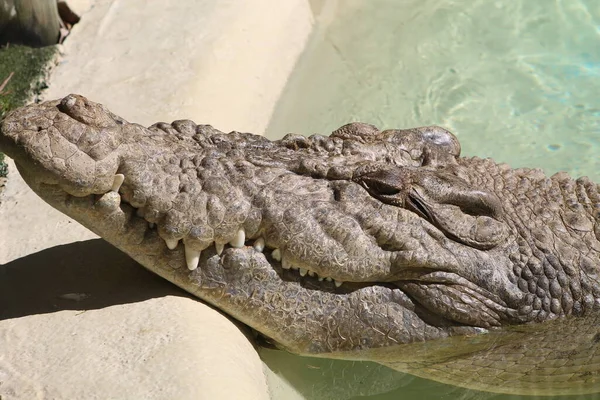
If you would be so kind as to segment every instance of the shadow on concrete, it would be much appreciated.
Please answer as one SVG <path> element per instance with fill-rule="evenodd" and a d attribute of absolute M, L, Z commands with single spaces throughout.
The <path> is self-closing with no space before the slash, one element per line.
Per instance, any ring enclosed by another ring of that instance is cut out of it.
<path fill-rule="evenodd" d="M 125 254 L 101 239 L 94 239 L 55 247 L 35 253 L 0 266 L 0 320 L 21 317 L 34 314 L 49 313 L 64 310 L 84 310 L 97 309 L 120 304 L 132 303 L 169 295 L 185 297 L 193 297 L 174 285 L 145 269 Z"/>

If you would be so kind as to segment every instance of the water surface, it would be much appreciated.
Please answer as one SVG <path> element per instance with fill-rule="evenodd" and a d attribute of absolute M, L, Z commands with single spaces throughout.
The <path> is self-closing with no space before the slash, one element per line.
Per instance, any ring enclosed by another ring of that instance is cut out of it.
<path fill-rule="evenodd" d="M 291 79 L 275 111 L 267 133 L 271 139 L 286 133 L 327 133 L 350 121 L 369 122 L 381 128 L 401 128 L 437 124 L 447 128 L 459 137 L 464 155 L 496 158 L 513 166 L 542 167 L 549 173 L 564 170 L 576 176 L 585 174 L 600 182 L 600 0 L 519 0 L 503 1 L 481 0 L 343 0 L 338 7 L 336 18 L 328 25 L 319 27 Z"/>

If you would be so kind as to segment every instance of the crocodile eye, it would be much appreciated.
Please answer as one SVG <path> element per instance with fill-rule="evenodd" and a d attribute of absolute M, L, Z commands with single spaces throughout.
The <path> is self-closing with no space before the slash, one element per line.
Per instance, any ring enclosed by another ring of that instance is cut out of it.
<path fill-rule="evenodd" d="M 401 189 L 395 186 L 379 181 L 375 181 L 370 184 L 371 189 L 379 194 L 384 195 L 389 195 L 387 196 L 395 195 L 399 194 L 401 191 Z"/>
<path fill-rule="evenodd" d="M 404 203 L 406 192 L 411 188 L 411 171 L 403 168 L 397 168 L 388 170 L 380 170 L 361 175 L 352 179 L 357 183 L 364 187 L 369 193 L 372 196 L 387 204 L 402 207 Z"/>
<path fill-rule="evenodd" d="M 396 186 L 375 178 L 364 178 L 360 180 L 360 184 L 370 193 L 375 196 L 379 195 L 392 196 L 399 194 L 402 190 Z"/>

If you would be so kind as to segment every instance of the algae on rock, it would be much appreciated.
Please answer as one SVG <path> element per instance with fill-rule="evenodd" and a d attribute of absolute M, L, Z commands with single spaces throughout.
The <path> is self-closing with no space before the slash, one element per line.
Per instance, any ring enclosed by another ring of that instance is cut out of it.
<path fill-rule="evenodd" d="M 2 120 L 8 111 L 22 106 L 37 99 L 40 94 L 47 86 L 47 80 L 49 72 L 56 63 L 59 53 L 57 45 L 37 48 L 10 44 L 0 48 L 0 120 Z M 8 174 L 7 166 L 4 160 L 4 155 L 0 152 L 0 177 L 4 177 Z"/>

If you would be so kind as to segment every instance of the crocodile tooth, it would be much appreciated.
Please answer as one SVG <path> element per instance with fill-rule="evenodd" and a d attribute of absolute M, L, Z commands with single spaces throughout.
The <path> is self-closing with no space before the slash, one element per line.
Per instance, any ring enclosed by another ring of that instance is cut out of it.
<path fill-rule="evenodd" d="M 281 264 L 283 269 L 288 269 L 292 268 L 291 264 L 285 258 L 281 260 Z"/>
<path fill-rule="evenodd" d="M 299 268 L 299 272 L 301 276 L 305 276 L 306 275 L 308 271 L 307 270 L 303 268 Z"/>
<path fill-rule="evenodd" d="M 120 188 L 124 181 L 125 177 L 123 174 L 115 174 L 113 184 L 111 190 L 111 191 L 116 192 L 118 192 Z"/>
<path fill-rule="evenodd" d="M 174 250 L 177 246 L 179 241 L 178 239 L 165 239 L 165 241 L 167 246 L 170 250 Z"/>
<path fill-rule="evenodd" d="M 107 209 L 108 210 L 114 210 L 118 209 L 121 202 L 121 197 L 118 193 L 112 192 L 108 192 L 99 198 L 94 205 L 94 207 Z"/>
<path fill-rule="evenodd" d="M 187 268 L 190 270 L 195 270 L 198 266 L 200 255 L 201 252 L 188 247 L 189 246 L 185 246 L 185 253 Z"/>
<path fill-rule="evenodd" d="M 245 242 L 245 232 L 243 228 L 242 228 L 237 231 L 237 232 L 233 240 L 232 239 L 229 243 L 232 247 L 239 248 L 243 247 Z"/>
<path fill-rule="evenodd" d="M 326 277 L 325 280 L 331 282 L 333 281 L 333 278 L 329 277 Z"/>
<path fill-rule="evenodd" d="M 318 277 L 318 281 L 322 281 L 326 278 L 323 277 Z"/>
<path fill-rule="evenodd" d="M 259 252 L 263 252 L 265 246 L 265 242 L 264 238 L 260 237 L 255 241 L 253 246 L 255 250 Z"/>
<path fill-rule="evenodd" d="M 314 271 L 308 270 L 308 275 L 312 277 L 316 276 L 316 273 Z"/>
<path fill-rule="evenodd" d="M 273 256 L 271 257 L 277 261 L 281 261 L 282 258 L 280 249 L 274 249 L 271 256 Z"/>
<path fill-rule="evenodd" d="M 225 244 L 224 243 L 220 243 L 215 241 L 215 248 L 217 255 L 221 255 L 224 249 Z"/>
<path fill-rule="evenodd" d="M 340 287 L 343 283 L 344 282 L 340 281 L 334 280 L 334 283 L 336 287 Z"/>

